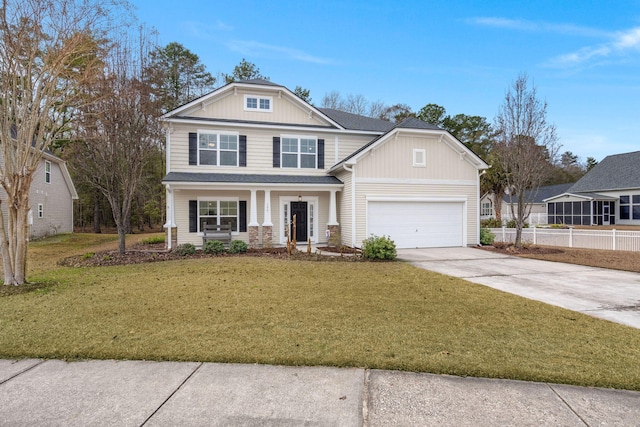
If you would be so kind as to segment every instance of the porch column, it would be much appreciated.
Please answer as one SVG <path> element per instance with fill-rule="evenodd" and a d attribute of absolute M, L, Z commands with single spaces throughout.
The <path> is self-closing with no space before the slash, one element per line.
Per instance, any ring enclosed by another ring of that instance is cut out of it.
<path fill-rule="evenodd" d="M 336 245 L 341 244 L 341 238 L 339 234 L 339 225 L 337 221 L 336 194 L 337 190 L 330 190 L 329 205 L 329 217 L 327 225 L 327 231 L 326 236 L 329 244 Z"/>
<path fill-rule="evenodd" d="M 174 207 L 174 197 L 173 190 L 167 184 L 166 189 L 166 222 L 163 227 L 167 229 L 167 235 L 166 239 L 167 245 L 167 249 L 171 250 L 173 246 L 173 229 L 176 228 L 175 220 Z"/>
<path fill-rule="evenodd" d="M 248 228 L 249 238 L 249 246 L 253 248 L 258 247 L 259 243 L 259 225 L 257 219 L 257 190 L 251 188 L 250 207 L 250 211 Z"/>
<path fill-rule="evenodd" d="M 264 190 L 264 221 L 262 225 L 262 247 L 270 247 L 272 244 L 272 230 L 273 226 L 271 212 L 271 205 L 270 190 Z"/>

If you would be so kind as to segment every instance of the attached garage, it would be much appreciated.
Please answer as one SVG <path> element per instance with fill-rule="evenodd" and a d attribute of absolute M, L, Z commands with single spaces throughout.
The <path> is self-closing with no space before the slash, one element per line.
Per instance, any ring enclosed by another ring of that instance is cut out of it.
<path fill-rule="evenodd" d="M 466 232 L 465 225 L 465 201 L 448 200 L 430 200 L 426 201 L 406 200 L 367 200 L 367 229 L 368 235 L 389 235 L 398 248 L 453 247 L 460 247 L 466 244 L 464 237 Z"/>

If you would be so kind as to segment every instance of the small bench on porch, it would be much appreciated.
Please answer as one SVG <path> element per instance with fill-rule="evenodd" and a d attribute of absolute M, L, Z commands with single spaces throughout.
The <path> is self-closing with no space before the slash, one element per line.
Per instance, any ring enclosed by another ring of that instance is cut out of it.
<path fill-rule="evenodd" d="M 203 235 L 203 244 L 207 244 L 207 241 L 211 241 L 215 240 L 220 241 L 226 245 L 229 245 L 232 239 L 232 229 L 231 224 L 204 224 L 202 229 Z"/>

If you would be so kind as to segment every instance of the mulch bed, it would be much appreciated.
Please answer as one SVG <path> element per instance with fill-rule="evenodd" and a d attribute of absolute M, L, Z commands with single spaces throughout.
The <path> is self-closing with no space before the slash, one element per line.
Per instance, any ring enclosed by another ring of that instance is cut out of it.
<path fill-rule="evenodd" d="M 563 250 L 556 247 L 552 247 L 529 245 L 523 245 L 519 248 L 510 243 L 495 242 L 492 246 L 479 246 L 479 248 L 484 250 L 511 255 L 540 255 L 559 254 L 564 252 Z"/>

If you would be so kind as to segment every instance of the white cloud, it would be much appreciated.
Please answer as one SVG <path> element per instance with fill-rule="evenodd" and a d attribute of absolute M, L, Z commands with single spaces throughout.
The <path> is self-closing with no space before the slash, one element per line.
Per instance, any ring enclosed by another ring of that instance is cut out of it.
<path fill-rule="evenodd" d="M 230 49 L 241 53 L 245 55 L 254 55 L 275 54 L 299 61 L 308 62 L 319 64 L 329 64 L 333 62 L 333 60 L 326 58 L 317 57 L 297 49 L 281 46 L 270 45 L 254 41 L 238 40 L 234 40 L 227 43 L 227 45 Z"/>
<path fill-rule="evenodd" d="M 594 46 L 584 47 L 574 52 L 558 56 L 549 61 L 548 65 L 554 67 L 564 68 L 583 65 L 591 61 L 600 60 L 621 56 L 630 52 L 640 52 L 640 27 L 636 27 L 626 31 L 615 33 L 611 41 Z"/>
<path fill-rule="evenodd" d="M 497 28 L 502 28 L 523 31 L 537 32 L 556 33 L 568 35 L 587 37 L 610 37 L 612 33 L 598 29 L 570 24 L 557 24 L 545 22 L 514 19 L 495 17 L 474 17 L 465 20 L 467 23 Z"/>

